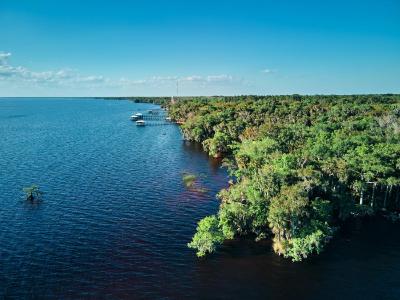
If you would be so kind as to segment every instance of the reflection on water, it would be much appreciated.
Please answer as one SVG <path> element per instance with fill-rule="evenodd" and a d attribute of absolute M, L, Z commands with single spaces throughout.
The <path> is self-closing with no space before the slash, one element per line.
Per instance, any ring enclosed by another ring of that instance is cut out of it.
<path fill-rule="evenodd" d="M 272 253 L 270 242 L 256 243 L 249 240 L 234 241 L 225 246 L 221 252 L 202 262 L 199 271 L 199 284 L 204 295 L 210 295 L 217 290 L 221 290 L 221 282 L 226 292 L 234 298 L 277 299 L 399 299 L 400 291 L 399 279 L 400 271 L 399 263 L 400 259 L 400 237 L 398 233 L 400 229 L 400 224 L 393 224 L 384 220 L 372 219 L 363 221 L 351 222 L 345 225 L 328 247 L 321 255 L 300 263 L 292 263 Z"/>
<path fill-rule="evenodd" d="M 255 243 L 250 240 L 230 241 L 216 254 L 206 259 L 198 259 L 186 245 L 193 234 L 198 220 L 217 211 L 218 205 L 215 195 L 220 189 L 227 186 L 227 176 L 217 160 L 209 159 L 200 146 L 183 141 L 177 126 L 152 126 L 138 128 L 128 119 L 132 112 L 148 110 L 155 106 L 121 101 L 50 99 L 2 99 L 0 103 L 0 222 L 0 298 L 75 298 L 174 299 L 180 298 L 215 299 L 347 299 L 399 299 L 400 243 L 399 226 L 382 221 L 369 221 L 349 223 L 322 255 L 306 262 L 294 264 L 272 253 L 270 241 Z M 40 185 L 45 193 L 41 205 L 30 205 L 22 200 L 22 187 L 34 183 Z M 201 185 L 207 188 L 207 193 L 197 193 L 186 189 L 181 179 L 184 171 L 198 175 Z M 5 118 L 23 114 L 24 118 Z"/>
<path fill-rule="evenodd" d="M 218 158 L 214 158 L 208 157 L 208 156 L 203 150 L 201 143 L 192 142 L 184 140 L 183 143 L 183 148 L 186 152 L 190 153 L 195 156 L 203 156 L 208 163 L 209 167 L 209 170 L 215 174 L 219 172 L 221 168 L 222 159 Z"/>

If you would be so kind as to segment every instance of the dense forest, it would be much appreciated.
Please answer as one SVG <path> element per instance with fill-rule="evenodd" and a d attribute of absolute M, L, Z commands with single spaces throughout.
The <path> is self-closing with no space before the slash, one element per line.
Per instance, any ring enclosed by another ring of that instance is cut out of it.
<path fill-rule="evenodd" d="M 213 252 L 226 240 L 246 235 L 254 236 L 255 240 L 273 238 L 273 251 L 296 262 L 320 252 L 331 238 L 340 224 L 350 217 L 361 217 L 386 212 L 396 217 L 400 204 L 400 95 L 381 95 L 317 96 L 256 96 L 181 98 L 171 103 L 167 98 L 153 98 L 151 101 L 167 107 L 170 117 L 183 124 L 181 128 L 186 140 L 202 143 L 205 151 L 211 156 L 222 159 L 232 178 L 230 187 L 219 192 L 220 206 L 217 215 L 207 216 L 198 223 L 197 232 L 188 246 L 197 250 L 198 257 Z"/>

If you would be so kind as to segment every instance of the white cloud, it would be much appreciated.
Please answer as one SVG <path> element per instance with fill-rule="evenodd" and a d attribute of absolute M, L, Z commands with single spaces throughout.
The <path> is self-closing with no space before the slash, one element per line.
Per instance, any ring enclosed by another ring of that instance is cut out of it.
<path fill-rule="evenodd" d="M 157 82 L 174 81 L 178 80 L 179 78 L 176 76 L 153 76 L 149 81 Z"/>
<path fill-rule="evenodd" d="M 0 66 L 5 64 L 7 63 L 7 59 L 11 56 L 11 53 L 6 53 L 0 52 Z"/>
<path fill-rule="evenodd" d="M 8 59 L 11 57 L 11 53 L 6 53 L 0 52 L 0 81 L 4 81 L 16 83 L 27 83 L 47 86 L 51 85 L 70 86 L 82 84 L 87 85 L 97 85 L 106 83 L 108 80 L 102 76 L 83 76 L 77 72 L 70 69 L 63 69 L 55 71 L 42 71 L 40 72 L 32 71 L 27 68 L 20 66 L 13 66 L 8 63 Z"/>
<path fill-rule="evenodd" d="M 128 88 L 138 86 L 161 87 L 173 87 L 177 81 L 186 83 L 193 86 L 204 87 L 208 85 L 213 86 L 220 85 L 225 86 L 231 84 L 240 84 L 245 82 L 241 78 L 237 78 L 227 74 L 211 75 L 202 76 L 198 75 L 184 76 L 153 76 L 146 79 L 138 79 L 134 80 L 123 77 L 117 80 L 112 79 L 99 75 L 84 76 L 75 70 L 69 69 L 62 69 L 54 71 L 34 71 L 22 66 L 14 66 L 8 62 L 12 53 L 0 52 L 0 83 L 12 84 L 17 87 L 23 86 L 50 87 L 87 88 L 96 88 L 100 87 L 117 88 Z"/>
<path fill-rule="evenodd" d="M 207 81 L 210 82 L 230 82 L 234 81 L 234 80 L 233 76 L 225 74 L 221 74 L 223 75 L 213 75 L 207 76 Z"/>
<path fill-rule="evenodd" d="M 143 85 L 147 83 L 147 81 L 145 80 L 132 80 L 122 77 L 124 78 L 120 78 L 115 84 L 117 86 L 125 87 L 137 85 Z"/>
<path fill-rule="evenodd" d="M 202 81 L 204 80 L 202 76 L 194 75 L 190 76 L 189 76 L 181 78 L 180 81 L 190 81 L 188 82 Z"/>
<path fill-rule="evenodd" d="M 123 86 L 141 85 L 164 86 L 173 86 L 177 82 L 186 82 L 189 84 L 201 84 L 203 87 L 205 84 L 216 83 L 224 83 L 241 82 L 241 79 L 236 79 L 230 75 L 223 74 L 221 75 L 211 75 L 205 76 L 195 75 L 179 77 L 180 76 L 154 76 L 147 79 L 135 80 L 131 80 L 124 78 L 122 78 L 115 84 Z"/>
<path fill-rule="evenodd" d="M 276 70 L 266 68 L 266 69 L 261 70 L 261 73 L 267 74 L 276 73 Z"/>

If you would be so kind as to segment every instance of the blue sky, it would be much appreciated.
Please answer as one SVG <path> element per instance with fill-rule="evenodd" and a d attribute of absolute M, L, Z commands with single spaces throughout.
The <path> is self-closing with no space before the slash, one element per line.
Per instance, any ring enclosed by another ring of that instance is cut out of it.
<path fill-rule="evenodd" d="M 400 1 L 306 1 L 233 1 L 172 1 L 152 1 L 32 0 L 0 0 L 0 96 L 75 96 L 170 95 L 175 94 L 176 81 L 179 81 L 179 95 L 290 94 L 400 93 Z"/>

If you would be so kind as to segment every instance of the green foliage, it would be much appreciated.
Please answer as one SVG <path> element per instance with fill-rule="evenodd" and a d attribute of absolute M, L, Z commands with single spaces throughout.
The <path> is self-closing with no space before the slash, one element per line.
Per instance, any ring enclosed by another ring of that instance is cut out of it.
<path fill-rule="evenodd" d="M 196 175 L 188 173 L 184 173 L 182 177 L 184 184 L 187 188 L 189 188 L 193 187 L 197 178 Z"/>
<path fill-rule="evenodd" d="M 250 233 L 256 234 L 256 238 L 260 239 L 266 236 L 266 231 L 268 227 L 267 219 L 268 203 L 262 198 L 261 194 L 256 187 L 250 185 L 250 181 L 243 181 L 226 190 L 221 191 L 218 196 L 222 202 L 220 208 L 219 215 L 220 225 L 225 237 L 229 239 L 233 238 L 236 235 L 242 235 Z"/>
<path fill-rule="evenodd" d="M 207 254 L 207 253 L 211 253 L 215 251 L 217 246 L 221 244 L 225 239 L 223 234 L 219 227 L 219 222 L 216 216 L 212 215 L 214 216 L 209 216 L 199 221 L 197 231 L 192 240 L 188 245 L 189 248 L 197 249 L 197 256 L 201 257 Z"/>
<path fill-rule="evenodd" d="M 310 201 L 302 185 L 297 184 L 293 186 L 283 188 L 280 195 L 273 200 L 271 204 L 268 218 L 271 229 L 274 234 L 274 250 L 278 253 L 290 258 L 294 261 L 299 261 L 307 257 L 313 253 L 320 253 L 324 245 L 329 238 L 333 230 L 328 223 L 331 216 L 331 207 L 329 201 L 324 200 L 317 198 L 312 201 Z"/>
<path fill-rule="evenodd" d="M 217 245 L 221 240 L 249 234 L 259 239 L 272 235 L 276 252 L 295 261 L 301 260 L 321 251 L 334 232 L 332 224 L 345 220 L 349 215 L 358 216 L 370 215 L 375 209 L 398 210 L 400 202 L 400 95 L 379 95 L 309 96 L 294 95 L 290 96 L 250 96 L 181 98 L 175 103 L 166 103 L 171 118 L 182 121 L 182 130 L 186 139 L 202 143 L 205 151 L 215 157 L 225 156 L 224 162 L 236 182 L 218 194 L 221 204 L 217 217 L 213 217 L 213 234 L 201 227 L 195 235 L 197 241 L 208 241 L 213 239 L 206 232 L 217 240 L 205 245 Z M 201 255 L 212 251 L 204 250 Z"/>
<path fill-rule="evenodd" d="M 300 261 L 306 258 L 310 255 L 315 253 L 319 254 L 322 250 L 325 243 L 328 237 L 320 230 L 316 230 L 316 231 L 304 236 L 294 238 L 288 241 L 286 247 L 287 249 L 283 256 L 290 258 L 294 261 Z"/>
<path fill-rule="evenodd" d="M 23 193 L 24 191 L 26 200 L 31 201 L 36 201 L 40 200 L 43 194 L 43 193 L 38 186 L 33 184 L 31 186 L 23 188 Z"/>
<path fill-rule="evenodd" d="M 272 232 L 278 240 L 286 239 L 290 239 L 293 237 L 298 235 L 303 223 L 309 218 L 309 208 L 308 210 L 309 201 L 305 191 L 301 185 L 294 185 L 292 186 L 286 186 L 282 188 L 280 194 L 272 199 L 269 210 L 268 217 L 269 224 Z"/>
<path fill-rule="evenodd" d="M 228 152 L 228 145 L 230 145 L 231 141 L 228 135 L 222 132 L 217 131 L 212 138 L 207 139 L 203 142 L 203 146 L 206 151 L 212 156 L 215 157 L 219 157 L 227 152 Z"/>
<path fill-rule="evenodd" d="M 239 169 L 243 170 L 244 169 L 253 171 L 261 167 L 265 162 L 265 160 L 270 153 L 276 151 L 277 146 L 277 142 L 270 138 L 265 138 L 258 141 L 244 141 L 238 146 L 235 154 L 235 158 Z"/>
<path fill-rule="evenodd" d="M 191 191 L 200 193 L 204 193 L 207 192 L 207 189 L 201 186 L 197 179 L 199 177 L 194 174 L 184 172 L 182 176 L 183 184 L 184 182 L 185 187 Z"/>

